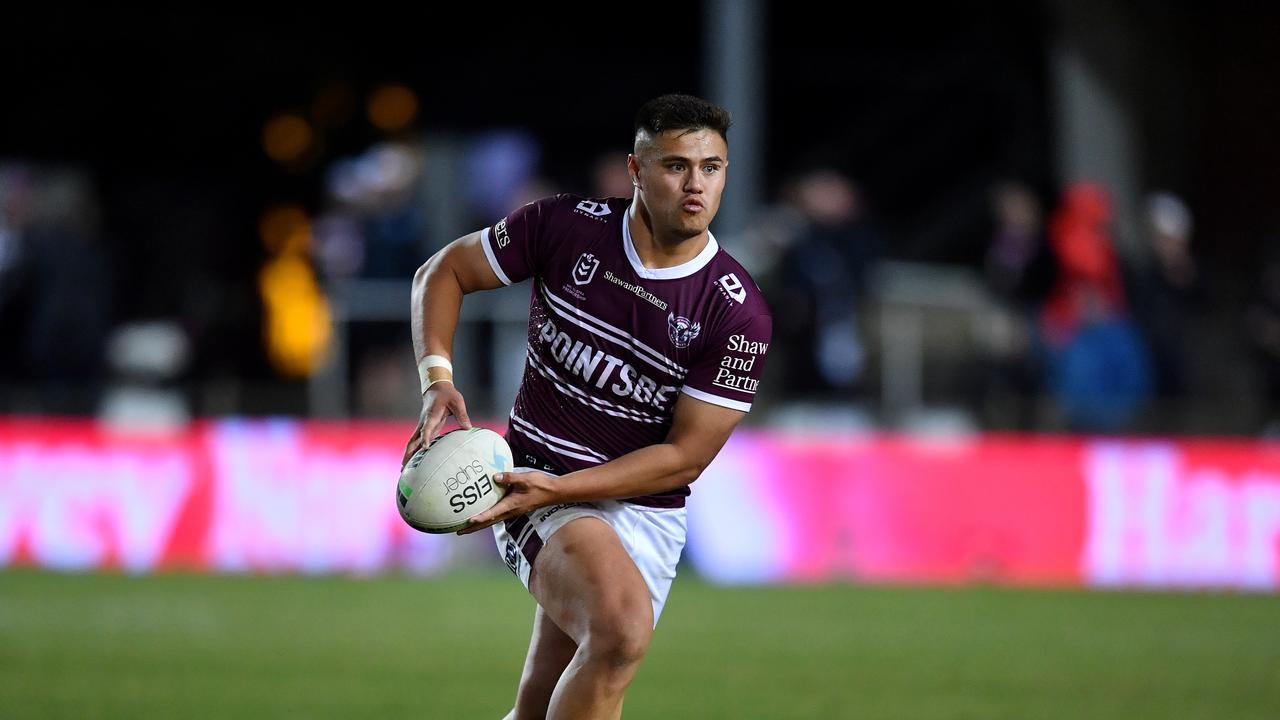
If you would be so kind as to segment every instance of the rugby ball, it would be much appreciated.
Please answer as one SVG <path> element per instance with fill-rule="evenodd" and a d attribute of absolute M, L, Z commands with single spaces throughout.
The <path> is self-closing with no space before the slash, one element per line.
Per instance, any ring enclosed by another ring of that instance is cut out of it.
<path fill-rule="evenodd" d="M 502 436 L 487 428 L 456 429 L 439 437 L 413 455 L 403 468 L 398 482 L 396 503 L 401 517 L 411 527 L 427 533 L 449 533 L 462 529 L 470 518 L 490 508 L 499 501 L 506 491 L 492 480 L 495 473 L 511 471 L 513 467 L 512 452 Z"/>

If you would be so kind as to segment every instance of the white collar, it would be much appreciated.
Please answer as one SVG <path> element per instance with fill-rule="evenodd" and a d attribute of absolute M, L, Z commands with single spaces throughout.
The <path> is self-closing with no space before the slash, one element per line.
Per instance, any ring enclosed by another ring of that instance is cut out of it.
<path fill-rule="evenodd" d="M 718 251 L 718 243 L 708 229 L 707 236 L 707 243 L 701 252 L 689 261 L 676 266 L 652 269 L 644 267 L 635 248 L 630 231 L 630 205 L 623 215 L 623 240 L 625 253 L 636 274 L 645 279 L 676 279 L 690 276 L 705 267 L 714 257 Z"/>

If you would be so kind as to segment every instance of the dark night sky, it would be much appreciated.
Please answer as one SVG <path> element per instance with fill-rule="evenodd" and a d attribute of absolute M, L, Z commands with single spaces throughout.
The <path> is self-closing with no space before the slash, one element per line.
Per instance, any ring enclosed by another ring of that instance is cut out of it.
<path fill-rule="evenodd" d="M 107 194 L 149 184 L 220 197 L 217 206 L 250 209 L 275 199 L 315 200 L 320 173 L 284 174 L 259 150 L 262 122 L 275 111 L 306 110 L 320 89 L 341 81 L 361 96 L 380 81 L 399 80 L 420 93 L 420 125 L 432 130 L 522 126 L 544 143 L 544 173 L 568 187 L 585 182 L 586 163 L 600 151 L 625 145 L 634 108 L 646 98 L 668 91 L 703 92 L 701 14 L 696 5 L 683 17 L 646 21 L 644 14 L 613 11 L 514 16 L 474 9 L 472 18 L 346 16 L 333 20 L 308 16 L 242 17 L 78 15 L 55 13 L 25 22 L 19 41 L 2 49 L 10 98 L 0 134 L 0 156 L 72 162 L 90 168 Z M 779 4 L 769 14 L 765 167 L 774 188 L 792 171 L 817 164 L 840 166 L 860 178 L 886 214 L 912 217 L 903 231 L 921 240 L 917 253 L 962 259 L 965 253 L 928 237 L 953 231 L 973 218 L 942 219 L 942 227 L 929 230 L 930 218 L 954 212 L 944 205 L 980 192 L 991 175 L 1007 171 L 1042 183 L 1049 173 L 1043 61 L 1043 18 L 1035 11 L 959 13 L 924 25 L 906 10 L 826 27 L 805 9 Z M 326 136 L 326 159 L 363 150 L 378 137 L 360 117 Z"/>
<path fill-rule="evenodd" d="M 288 174 L 267 161 L 261 150 L 261 123 L 274 112 L 307 109 L 320 89 L 340 81 L 361 97 L 381 81 L 402 81 L 421 98 L 421 128 L 466 131 L 493 127 L 527 127 L 543 142 L 544 173 L 568 187 L 585 182 L 586 165 L 600 150 L 625 144 L 636 105 L 669 90 L 702 92 L 702 17 L 697 4 L 678 14 L 648 6 L 588 6 L 553 17 L 528 9 L 518 16 L 486 6 L 390 17 L 347 7 L 341 16 L 278 12 L 273 15 L 46 11 L 8 18 L 0 59 L 4 95 L 0 115 L 0 158 L 65 163 L 89 169 L 105 207 L 104 236 L 123 272 L 122 315 L 157 314 L 182 303 L 185 289 L 205 283 L 239 287 L 242 306 L 222 309 L 224 315 L 252 317 L 252 284 L 260 252 L 253 227 L 264 206 L 282 200 L 316 201 L 320 171 Z M 1051 13 L 1014 2 L 966 6 L 944 16 L 909 6 L 866 10 L 839 20 L 796 2 L 769 6 L 765 169 L 773 188 L 795 168 L 829 163 L 859 178 L 893 237 L 892 252 L 905 257 L 970 263 L 981 250 L 985 187 L 1002 175 L 1017 175 L 1053 192 L 1052 131 L 1046 52 L 1054 21 Z M 1280 155 L 1268 117 L 1278 115 L 1275 11 L 1171 13 L 1160 26 L 1179 61 L 1176 77 L 1164 71 L 1161 83 L 1182 87 L 1172 105 L 1143 107 L 1143 132 L 1171 145 L 1146 154 L 1149 175 L 1178 179 L 1215 240 L 1201 249 L 1234 264 L 1259 242 L 1277 191 Z M 365 149 L 380 136 L 359 117 L 326 135 L 325 161 Z M 194 278 L 164 271 L 185 264 L 201 268 Z M 1190 118 L 1170 125 L 1160 113 Z"/>

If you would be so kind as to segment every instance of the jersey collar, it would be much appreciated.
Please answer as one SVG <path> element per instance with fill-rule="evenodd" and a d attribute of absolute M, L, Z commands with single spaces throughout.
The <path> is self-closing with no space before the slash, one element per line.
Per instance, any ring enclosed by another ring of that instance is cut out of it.
<path fill-rule="evenodd" d="M 651 269 L 644 267 L 635 248 L 629 227 L 630 214 L 629 207 L 623 215 L 623 241 L 625 253 L 635 273 L 642 278 L 649 279 L 676 279 L 690 276 L 705 267 L 714 257 L 718 251 L 718 243 L 709 230 L 707 234 L 708 238 L 706 245 L 702 251 L 692 259 L 679 265 L 670 267 Z"/>

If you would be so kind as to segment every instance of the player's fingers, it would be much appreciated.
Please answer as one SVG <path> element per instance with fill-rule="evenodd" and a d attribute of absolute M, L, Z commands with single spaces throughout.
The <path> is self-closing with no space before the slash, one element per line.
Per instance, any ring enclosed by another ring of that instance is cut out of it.
<path fill-rule="evenodd" d="M 473 533 L 486 528 L 498 521 L 499 518 L 489 516 L 496 507 L 478 516 L 470 519 L 467 526 L 457 532 L 458 535 L 465 535 Z"/>
<path fill-rule="evenodd" d="M 407 442 L 401 465 L 402 469 L 421 446 L 421 437 L 422 423 L 420 422 Z"/>
<path fill-rule="evenodd" d="M 404 467 L 412 457 L 422 446 L 420 436 L 416 434 L 407 445 L 405 451 L 401 466 L 402 466 L 402 471 Z"/>
<path fill-rule="evenodd" d="M 467 412 L 464 399 L 459 394 L 454 404 L 453 413 L 460 426 L 465 429 L 471 429 L 472 425 Z"/>
<path fill-rule="evenodd" d="M 442 406 L 433 407 L 424 425 L 423 440 L 424 444 L 430 444 L 431 440 L 434 439 L 443 422 L 447 410 Z"/>
<path fill-rule="evenodd" d="M 497 522 L 501 521 L 518 513 L 518 508 L 509 495 L 489 509 L 471 518 L 466 527 L 458 531 L 459 535 L 469 534 L 485 528 Z"/>

